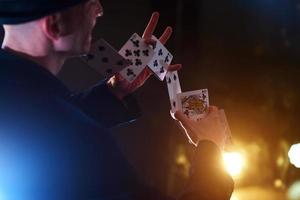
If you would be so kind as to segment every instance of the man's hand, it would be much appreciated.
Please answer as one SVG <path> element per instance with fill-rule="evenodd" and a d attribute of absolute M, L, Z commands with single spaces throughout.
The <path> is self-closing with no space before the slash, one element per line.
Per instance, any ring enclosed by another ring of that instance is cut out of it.
<path fill-rule="evenodd" d="M 109 79 L 107 83 L 109 87 L 114 95 L 121 99 L 129 94 L 133 92 L 143 85 L 149 77 L 153 74 L 151 70 L 147 67 L 144 68 L 144 69 L 132 83 L 130 83 L 126 80 L 119 74 L 117 74 L 111 78 Z M 159 13 L 155 11 L 152 15 L 150 20 L 143 34 L 143 38 L 148 45 L 153 45 L 156 43 L 155 42 L 152 38 L 155 29 L 159 19 Z M 164 32 L 159 39 L 162 44 L 165 44 L 169 39 L 172 34 L 172 28 L 168 26 L 165 30 Z M 168 67 L 168 71 L 176 71 L 180 69 L 181 68 L 181 64 L 177 64 L 173 65 L 169 65 Z"/>
<path fill-rule="evenodd" d="M 220 116 L 218 108 L 214 106 L 210 106 L 208 112 L 207 116 L 198 121 L 195 121 L 190 119 L 185 115 L 182 112 L 178 111 L 175 114 L 175 118 L 179 121 L 191 143 L 197 145 L 198 142 L 202 140 L 208 140 L 214 142 L 222 151 L 223 149 L 225 144 L 226 138 L 227 137 L 225 133 L 226 128 L 221 122 Z"/>

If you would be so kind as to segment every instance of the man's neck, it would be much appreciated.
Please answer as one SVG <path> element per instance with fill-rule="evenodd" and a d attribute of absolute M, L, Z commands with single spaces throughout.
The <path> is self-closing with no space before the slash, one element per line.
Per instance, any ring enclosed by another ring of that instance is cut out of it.
<path fill-rule="evenodd" d="M 17 42 L 18 40 L 10 38 L 4 38 L 2 49 L 12 52 L 20 56 L 30 60 L 38 64 L 46 69 L 51 73 L 56 76 L 58 76 L 57 75 L 61 69 L 66 59 L 66 56 L 64 56 L 58 53 L 53 51 L 46 45 L 42 43 L 40 44 L 35 44 L 33 41 L 33 44 L 28 44 L 26 40 L 23 44 L 22 42 L 24 41 Z"/>

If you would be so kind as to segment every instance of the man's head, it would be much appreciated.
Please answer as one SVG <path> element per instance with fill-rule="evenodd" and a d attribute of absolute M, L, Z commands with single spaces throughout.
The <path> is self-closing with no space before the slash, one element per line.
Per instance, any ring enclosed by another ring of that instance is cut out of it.
<path fill-rule="evenodd" d="M 87 53 L 90 48 L 92 37 L 92 31 L 96 23 L 96 18 L 103 15 L 103 10 L 99 0 L 87 0 L 85 2 L 67 9 L 63 11 L 47 16 L 41 19 L 37 22 L 42 29 L 44 33 L 52 43 L 55 50 L 63 52 L 68 52 L 75 55 L 78 54 Z"/>
<path fill-rule="evenodd" d="M 26 52 L 35 45 L 35 49 L 29 50 L 36 54 L 43 54 L 50 51 L 60 53 L 69 56 L 85 53 L 89 50 L 90 46 L 92 30 L 96 22 L 96 18 L 102 15 L 103 11 L 99 0 L 73 0 L 76 4 L 72 4 L 68 7 L 61 3 L 63 10 L 57 8 L 54 13 L 48 13 L 48 11 L 44 11 L 48 15 L 39 16 L 39 18 L 28 22 L 23 19 L 16 21 L 12 21 L 15 23 L 4 24 L 5 36 L 4 45 L 12 46 L 13 45 L 23 45 L 20 49 Z M 63 2 L 71 2 L 66 0 L 65 1 L 61 0 Z M 38 56 L 45 56 L 43 55 L 35 55 Z M 0 22 L 1 20 L 1 13 L 0 15 Z M 36 11 L 38 14 L 40 11 Z M 0 1 L 1 6 L 1 0 Z"/>

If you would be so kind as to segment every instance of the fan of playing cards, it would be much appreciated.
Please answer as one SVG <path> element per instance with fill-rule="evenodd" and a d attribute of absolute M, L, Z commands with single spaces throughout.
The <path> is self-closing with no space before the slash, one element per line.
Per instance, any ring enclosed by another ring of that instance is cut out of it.
<path fill-rule="evenodd" d="M 88 65 L 94 69 L 106 78 L 108 78 L 112 76 L 118 72 L 129 82 L 133 82 L 144 69 L 145 67 L 149 67 L 160 80 L 163 81 L 166 75 L 167 71 L 167 66 L 172 62 L 173 56 L 159 40 L 155 37 L 151 38 L 156 41 L 156 45 L 152 46 L 147 45 L 141 37 L 136 33 L 134 33 L 118 52 L 104 40 L 101 39 L 92 45 L 91 50 L 87 55 L 83 57 L 83 61 Z"/>
<path fill-rule="evenodd" d="M 181 111 L 191 120 L 198 120 L 204 117 L 207 113 L 209 106 L 209 98 L 207 89 L 186 92 L 182 92 L 177 71 L 170 72 L 166 70 L 172 61 L 173 56 L 157 38 L 153 36 L 152 39 L 156 41 L 156 45 L 152 46 L 147 45 L 141 37 L 136 33 L 134 33 L 118 52 L 110 45 L 106 41 L 102 39 L 93 44 L 91 50 L 83 59 L 85 63 L 94 69 L 106 78 L 109 78 L 115 74 L 118 73 L 129 82 L 133 82 L 144 69 L 145 67 L 149 67 L 154 73 L 159 80 L 163 81 L 165 77 L 167 83 L 172 112 Z M 228 135 L 230 136 L 230 130 L 226 118 L 224 110 L 220 110 L 220 113 L 222 121 L 227 128 Z"/>

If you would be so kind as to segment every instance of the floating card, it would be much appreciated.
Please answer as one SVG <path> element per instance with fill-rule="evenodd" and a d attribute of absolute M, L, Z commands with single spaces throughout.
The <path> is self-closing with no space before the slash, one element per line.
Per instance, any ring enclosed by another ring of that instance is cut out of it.
<path fill-rule="evenodd" d="M 92 45 L 91 50 L 91 51 L 81 59 L 88 65 L 94 69 L 106 78 L 108 78 L 112 76 L 126 67 L 129 66 L 130 63 L 125 59 L 110 45 L 103 39 L 100 39 Z"/>
<path fill-rule="evenodd" d="M 206 115 L 208 110 L 209 104 L 208 90 L 206 89 L 201 89 L 203 90 L 189 91 L 191 92 L 178 93 L 177 96 L 177 100 L 179 108 L 187 117 L 193 120 L 198 120 L 202 118 Z"/>
<path fill-rule="evenodd" d="M 134 33 L 121 49 L 119 52 L 123 57 L 129 61 L 130 65 L 121 71 L 120 74 L 128 81 L 132 83 L 148 64 L 151 59 L 153 58 L 154 52 L 152 48 L 144 42 L 144 40 L 136 33 Z"/>
<path fill-rule="evenodd" d="M 156 41 L 156 45 L 153 47 L 154 53 L 154 55 L 150 62 L 149 61 L 148 67 L 153 71 L 157 78 L 163 81 L 166 75 L 167 71 L 167 66 L 172 62 L 173 56 L 159 40 L 154 36 L 153 35 L 153 39 Z"/>
<path fill-rule="evenodd" d="M 172 71 L 168 71 L 166 75 L 166 79 L 168 90 L 171 107 L 171 109 L 173 113 L 177 111 L 179 108 L 177 100 L 177 94 L 182 92 L 181 89 L 180 82 L 178 74 L 178 72 L 176 71 L 170 72 Z"/>

